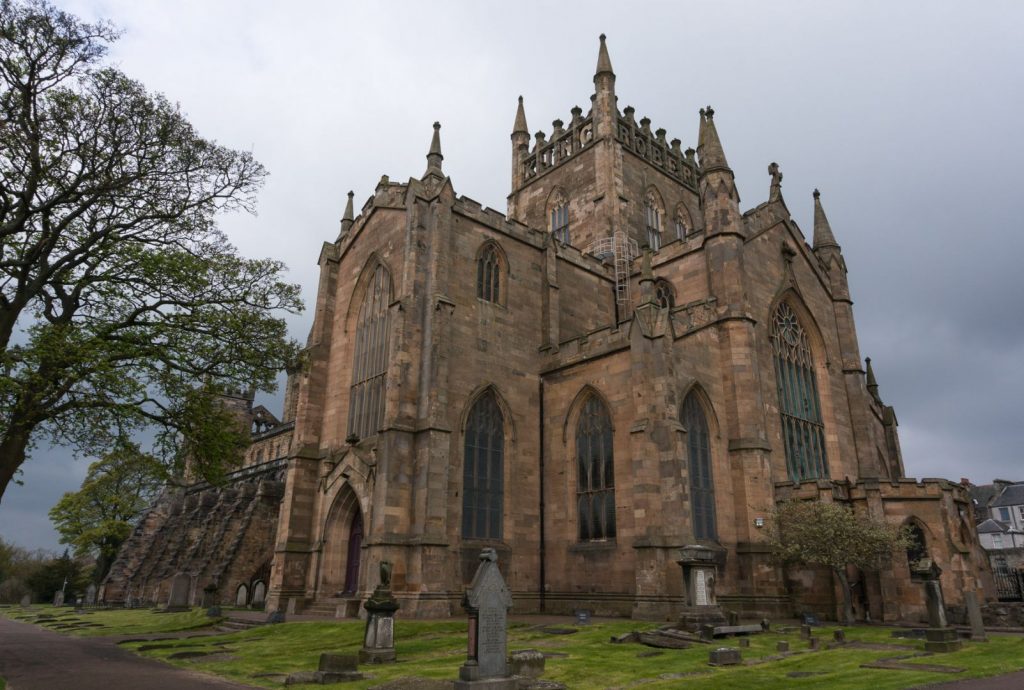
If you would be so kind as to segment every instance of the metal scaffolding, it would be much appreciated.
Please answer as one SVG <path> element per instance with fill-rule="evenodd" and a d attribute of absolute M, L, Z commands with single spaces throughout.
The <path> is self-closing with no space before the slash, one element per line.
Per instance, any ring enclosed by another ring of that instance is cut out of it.
<path fill-rule="evenodd" d="M 586 251 L 603 260 L 607 258 L 611 259 L 614 267 L 616 300 L 620 308 L 620 313 L 628 313 L 632 306 L 630 294 L 630 273 L 632 261 L 638 256 L 638 244 L 624 232 L 616 230 L 612 236 L 599 239 L 593 242 Z"/>

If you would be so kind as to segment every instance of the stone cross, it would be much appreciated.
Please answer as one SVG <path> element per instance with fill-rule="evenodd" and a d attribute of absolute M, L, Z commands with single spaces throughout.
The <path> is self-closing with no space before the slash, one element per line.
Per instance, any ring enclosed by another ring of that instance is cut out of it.
<path fill-rule="evenodd" d="M 469 616 L 467 661 L 460 669 L 460 680 L 455 683 L 456 690 L 470 690 L 478 686 L 503 690 L 505 686 L 499 681 L 507 679 L 509 690 L 515 689 L 515 681 L 509 677 L 507 667 L 507 614 L 512 606 L 512 598 L 497 566 L 497 554 L 493 548 L 485 548 L 481 553 L 479 566 L 471 584 L 463 599 L 463 605 Z"/>

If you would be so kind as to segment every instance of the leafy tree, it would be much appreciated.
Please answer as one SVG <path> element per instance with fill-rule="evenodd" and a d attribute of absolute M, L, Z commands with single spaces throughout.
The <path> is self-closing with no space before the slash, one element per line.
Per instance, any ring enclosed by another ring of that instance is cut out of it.
<path fill-rule="evenodd" d="M 34 576 L 36 572 L 46 567 L 55 557 L 52 553 L 42 550 L 31 551 L 6 541 L 0 536 L 0 603 L 17 603 L 24 594 L 34 594 L 27 583 Z"/>
<path fill-rule="evenodd" d="M 84 593 L 89 581 L 84 564 L 71 557 L 66 548 L 62 555 L 57 558 L 51 558 L 43 562 L 26 577 L 26 584 L 30 590 L 34 601 L 41 602 L 51 601 L 56 591 L 64 589 L 68 601 L 72 601 L 72 597 Z"/>
<path fill-rule="evenodd" d="M 843 596 L 843 623 L 853 623 L 852 595 L 847 570 L 851 566 L 862 569 L 877 569 L 886 563 L 895 549 L 906 549 L 909 537 L 905 529 L 855 513 L 848 507 L 835 503 L 793 500 L 776 505 L 767 532 L 769 545 L 775 558 L 782 561 L 829 567 L 840 583 Z"/>
<path fill-rule="evenodd" d="M 127 444 L 115 450 L 90 466 L 79 491 L 66 493 L 50 511 L 50 517 L 61 535 L 61 542 L 73 547 L 77 555 L 91 555 L 96 557 L 96 565 L 92 578 L 99 583 L 106 575 L 121 545 L 131 533 L 134 521 L 155 499 L 166 479 L 165 467 L 157 458 L 142 452 L 137 445 Z"/>
<path fill-rule="evenodd" d="M 118 32 L 107 22 L 88 24 L 42 0 L 0 0 L 0 407 L 0 497 L 39 439 L 95 456 L 113 448 L 141 428 L 156 425 L 164 459 L 172 458 L 167 449 L 185 447 L 198 475 L 217 474 L 224 447 L 234 447 L 240 432 L 226 411 L 211 406 L 210 396 L 228 387 L 273 390 L 275 375 L 294 359 L 296 348 L 277 313 L 301 310 L 297 286 L 282 283 L 280 261 L 244 259 L 214 225 L 218 212 L 251 209 L 266 172 L 249 153 L 234 151 L 200 137 L 175 105 L 101 61 Z"/>

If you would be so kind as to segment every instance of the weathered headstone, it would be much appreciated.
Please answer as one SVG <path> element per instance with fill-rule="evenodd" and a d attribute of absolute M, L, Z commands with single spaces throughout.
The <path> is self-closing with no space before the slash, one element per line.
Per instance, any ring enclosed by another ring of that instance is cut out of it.
<path fill-rule="evenodd" d="M 189 610 L 189 597 L 191 586 L 191 578 L 188 574 L 179 573 L 173 577 L 171 581 L 170 592 L 167 605 L 165 610 L 169 612 Z"/>
<path fill-rule="evenodd" d="M 85 605 L 95 605 L 96 601 L 97 589 L 96 585 L 91 582 L 86 591 L 85 596 Z"/>
<path fill-rule="evenodd" d="M 394 615 L 399 606 L 390 588 L 392 564 L 383 560 L 380 564 L 380 582 L 369 599 L 363 605 L 368 614 L 364 637 L 364 644 L 359 653 L 359 661 L 365 663 L 387 663 L 396 661 L 396 653 L 394 643 Z"/>
<path fill-rule="evenodd" d="M 467 662 L 460 668 L 459 679 L 455 683 L 455 690 L 475 690 L 483 688 L 490 690 L 516 690 L 516 681 L 509 676 L 507 664 L 507 615 L 512 605 L 511 595 L 500 573 L 497 563 L 497 554 L 493 548 L 484 548 L 480 556 L 480 563 L 469 589 L 463 597 L 463 606 L 469 615 Z"/>
<path fill-rule="evenodd" d="M 239 607 L 245 607 L 248 603 L 248 586 L 244 583 L 237 588 L 235 605 Z"/>
<path fill-rule="evenodd" d="M 734 648 L 728 648 L 724 647 L 711 650 L 709 654 L 709 664 L 714 666 L 735 665 L 741 663 L 741 655 L 739 650 Z"/>
<path fill-rule="evenodd" d="M 964 598 L 971 630 L 971 641 L 987 641 L 981 610 L 976 592 L 972 590 L 964 591 Z"/>
<path fill-rule="evenodd" d="M 781 653 L 790 651 L 789 646 L 789 641 L 779 641 L 777 644 L 777 651 Z"/>
<path fill-rule="evenodd" d="M 20 607 L 29 607 L 31 604 L 31 596 L 27 594 L 21 597 L 20 602 Z"/>
<path fill-rule="evenodd" d="M 543 675 L 545 668 L 545 657 L 543 653 L 537 650 L 530 649 L 513 652 L 509 657 L 509 674 L 534 679 L 539 678 Z"/>
<path fill-rule="evenodd" d="M 750 639 L 745 637 L 743 637 L 738 640 L 740 648 L 745 648 L 750 647 Z"/>
<path fill-rule="evenodd" d="M 588 625 L 590 622 L 592 612 L 588 609 L 576 609 L 574 613 L 576 620 L 576 625 Z"/>
<path fill-rule="evenodd" d="M 819 638 L 812 636 L 808 640 L 808 648 L 811 650 L 819 650 Z"/>
<path fill-rule="evenodd" d="M 811 629 L 809 625 L 801 625 L 800 630 L 800 637 L 803 639 L 810 639 L 812 633 Z"/>
<path fill-rule="evenodd" d="M 841 629 L 838 629 L 833 632 L 835 642 L 844 643 L 846 642 L 845 631 Z"/>
<path fill-rule="evenodd" d="M 363 679 L 363 674 L 358 672 L 358 661 L 356 655 L 344 654 L 322 653 L 320 657 L 318 672 L 320 682 L 324 684 Z"/>
<path fill-rule="evenodd" d="M 58 590 L 54 592 L 53 605 L 55 607 L 60 607 L 64 605 L 65 597 L 63 590 Z"/>

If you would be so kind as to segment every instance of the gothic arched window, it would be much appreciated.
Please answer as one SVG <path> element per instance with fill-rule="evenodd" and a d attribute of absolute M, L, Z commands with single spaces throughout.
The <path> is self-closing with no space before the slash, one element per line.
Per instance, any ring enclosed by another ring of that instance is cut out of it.
<path fill-rule="evenodd" d="M 782 301 L 775 311 L 771 327 L 771 335 L 782 428 L 789 478 L 796 481 L 829 476 L 824 439 L 824 429 L 813 358 L 807 334 L 790 305 Z"/>
<path fill-rule="evenodd" d="M 502 268 L 500 255 L 496 247 L 492 244 L 487 244 L 479 255 L 477 261 L 477 297 L 487 301 L 498 303 L 500 299 L 501 270 Z"/>
<path fill-rule="evenodd" d="M 550 220 L 550 230 L 554 239 L 563 244 L 569 245 L 571 242 L 569 226 L 569 211 L 568 202 L 563 191 L 557 188 L 550 198 L 548 204 Z"/>
<path fill-rule="evenodd" d="M 389 273 L 382 263 L 375 268 L 366 290 L 357 318 L 349 412 L 349 436 L 360 439 L 375 435 L 383 423 L 385 380 L 388 361 L 389 318 L 388 307 L 391 300 L 391 282 Z"/>
<path fill-rule="evenodd" d="M 655 302 L 662 308 L 671 308 L 675 306 L 675 297 L 671 284 L 664 280 L 658 280 L 655 284 Z"/>
<path fill-rule="evenodd" d="M 479 398 L 473 406 L 466 424 L 464 450 L 462 534 L 464 538 L 486 539 L 500 539 L 502 535 L 503 507 L 503 468 L 504 434 L 503 415 L 493 392 L 488 391 Z"/>
<path fill-rule="evenodd" d="M 652 251 L 658 251 L 661 246 L 660 205 L 652 190 L 645 196 L 644 213 L 647 238 L 647 243 Z"/>
<path fill-rule="evenodd" d="M 676 239 L 681 241 L 685 239 L 686 235 L 692 231 L 693 225 L 687 209 L 682 203 L 677 206 L 674 222 L 675 224 Z"/>
<path fill-rule="evenodd" d="M 690 490 L 694 537 L 698 539 L 711 540 L 717 538 L 713 479 L 710 450 L 710 436 L 705 414 L 697 395 L 691 392 L 684 401 L 681 412 L 681 421 L 687 433 L 687 450 L 690 484 Z"/>
<path fill-rule="evenodd" d="M 577 488 L 577 500 L 580 541 L 594 541 L 614 538 L 616 533 L 615 518 L 613 440 L 610 415 L 602 401 L 595 395 L 590 395 L 584 403 L 577 424 L 576 434 Z"/>
<path fill-rule="evenodd" d="M 928 556 L 924 532 L 918 524 L 911 522 L 908 527 L 908 543 L 906 549 L 906 555 L 909 568 L 913 572 L 917 563 Z"/>

